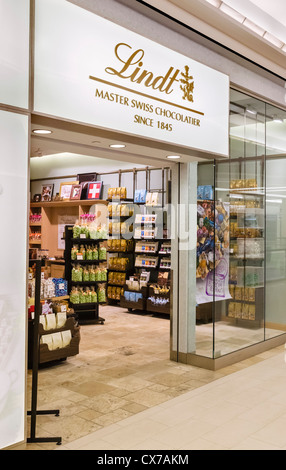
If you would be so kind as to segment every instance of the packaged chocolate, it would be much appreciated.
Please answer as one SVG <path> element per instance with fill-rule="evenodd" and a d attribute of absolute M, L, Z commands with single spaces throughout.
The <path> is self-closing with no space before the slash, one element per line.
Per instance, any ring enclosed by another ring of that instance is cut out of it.
<path fill-rule="evenodd" d="M 255 305 L 251 304 L 249 304 L 249 320 L 255 321 L 253 320 L 255 320 L 255 316 L 256 312 Z"/>
<path fill-rule="evenodd" d="M 248 300 L 252 302 L 255 302 L 255 288 L 248 288 Z"/>
<path fill-rule="evenodd" d="M 241 308 L 242 304 L 238 302 L 235 305 L 235 318 L 241 318 Z"/>
<path fill-rule="evenodd" d="M 241 288 L 237 286 L 235 288 L 235 299 L 237 300 L 241 300 Z"/>
<path fill-rule="evenodd" d="M 249 319 L 249 304 L 245 303 L 243 304 L 242 305 L 242 319 Z"/>
<path fill-rule="evenodd" d="M 235 304 L 234 302 L 230 302 L 228 308 L 228 315 L 230 318 L 234 318 L 235 316 Z"/>

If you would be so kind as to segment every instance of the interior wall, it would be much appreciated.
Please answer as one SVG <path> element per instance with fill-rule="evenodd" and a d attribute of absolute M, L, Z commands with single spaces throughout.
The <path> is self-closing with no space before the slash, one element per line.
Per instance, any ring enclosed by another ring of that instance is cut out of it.
<path fill-rule="evenodd" d="M 97 172 L 95 173 L 117 172 L 118 170 L 133 169 L 135 165 L 121 160 L 121 162 L 100 158 L 82 155 L 67 154 L 58 154 L 31 158 L 30 162 L 31 184 L 31 198 L 36 194 L 41 194 L 41 188 L 43 184 L 54 184 L 54 194 L 59 193 L 61 183 L 75 181 L 77 174 Z M 102 198 L 106 200 L 108 187 L 119 187 L 118 175 L 101 175 L 98 179 L 104 181 Z M 127 187 L 127 197 L 133 197 L 133 173 L 122 174 L 121 185 Z M 146 174 L 143 170 L 137 178 L 137 188 L 145 188 Z M 160 180 L 155 173 L 151 177 L 156 179 L 156 184 L 160 184 Z M 145 165 L 136 165 L 136 169 L 145 168 Z"/>

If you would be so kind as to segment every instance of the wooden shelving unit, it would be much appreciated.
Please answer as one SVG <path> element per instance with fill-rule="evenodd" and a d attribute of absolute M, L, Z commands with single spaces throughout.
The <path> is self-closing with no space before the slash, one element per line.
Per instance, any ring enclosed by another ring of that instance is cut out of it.
<path fill-rule="evenodd" d="M 30 224 L 30 233 L 36 231 L 41 233 L 41 240 L 30 240 L 30 248 L 38 248 L 48 250 L 49 257 L 58 258 L 64 258 L 64 249 L 59 248 L 59 220 L 66 218 L 72 220 L 74 224 L 78 220 L 80 220 L 81 215 L 90 211 L 91 206 L 96 206 L 96 211 L 98 215 L 97 220 L 99 223 L 106 224 L 108 214 L 107 213 L 107 201 L 103 200 L 82 200 L 72 201 L 68 200 L 66 201 L 34 202 L 30 203 L 30 213 L 41 214 L 41 223 Z"/>

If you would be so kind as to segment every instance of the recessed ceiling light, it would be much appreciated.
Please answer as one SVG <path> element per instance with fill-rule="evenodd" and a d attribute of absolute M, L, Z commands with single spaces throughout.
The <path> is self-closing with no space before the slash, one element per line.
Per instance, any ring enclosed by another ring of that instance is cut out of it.
<path fill-rule="evenodd" d="M 179 159 L 182 157 L 178 155 L 170 155 L 166 157 L 169 159 Z"/>
<path fill-rule="evenodd" d="M 47 129 L 35 129 L 31 131 L 35 134 L 39 134 L 44 135 L 51 134 L 52 132 L 51 130 Z"/>
<path fill-rule="evenodd" d="M 245 20 L 245 16 L 244 16 L 234 9 L 222 2 L 219 8 L 220 8 L 221 11 L 229 16 L 240 23 L 244 23 L 242 22 Z"/>
<path fill-rule="evenodd" d="M 263 36 L 265 34 L 265 30 L 254 23 L 247 18 L 246 18 L 243 23 L 244 27 L 245 26 L 260 36 Z"/>
<path fill-rule="evenodd" d="M 279 123 L 283 123 L 283 119 L 282 119 L 276 115 L 273 115 L 273 122 Z"/>
<path fill-rule="evenodd" d="M 112 144 L 108 147 L 112 148 L 121 149 L 119 148 L 124 148 L 127 146 L 123 144 Z"/>
<path fill-rule="evenodd" d="M 219 8 L 222 2 L 220 1 L 222 0 L 207 0 L 207 2 L 218 8 Z"/>
<path fill-rule="evenodd" d="M 281 49 L 284 45 L 285 44 L 273 35 L 268 32 L 266 32 L 263 37 L 269 42 L 276 46 L 277 47 Z"/>
<path fill-rule="evenodd" d="M 248 113 L 255 115 L 257 114 L 257 112 L 251 105 L 247 105 L 246 110 Z"/>

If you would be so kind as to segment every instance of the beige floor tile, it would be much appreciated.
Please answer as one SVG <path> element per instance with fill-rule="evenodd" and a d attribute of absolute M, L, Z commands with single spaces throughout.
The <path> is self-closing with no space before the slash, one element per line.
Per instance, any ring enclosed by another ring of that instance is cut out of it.
<path fill-rule="evenodd" d="M 101 416 L 103 416 L 103 414 L 97 411 L 93 410 L 89 408 L 89 409 L 86 408 L 85 410 L 80 412 L 81 413 L 77 413 L 77 417 L 78 416 L 82 418 L 91 421 L 93 421 L 97 418 Z"/>
<path fill-rule="evenodd" d="M 180 375 L 167 372 L 169 373 L 163 373 L 150 377 L 150 381 L 164 386 L 169 387 L 177 386 L 190 380 L 190 374 L 186 373 Z"/>
<path fill-rule="evenodd" d="M 118 388 L 127 390 L 130 392 L 134 392 L 148 387 L 152 385 L 152 382 L 135 377 L 133 375 L 129 375 L 129 376 L 116 379 L 111 379 L 109 382 L 110 385 L 114 387 L 118 387 Z"/>
<path fill-rule="evenodd" d="M 285 431 L 286 427 L 286 418 L 278 418 L 273 421 L 262 428 L 252 435 L 253 438 L 260 441 L 265 444 L 270 444 L 282 448 L 286 446 L 286 435 Z"/>
<path fill-rule="evenodd" d="M 105 395 L 101 395 L 91 398 L 88 399 L 82 404 L 87 407 L 104 414 L 115 410 L 121 408 L 128 403 L 128 401 L 121 397 L 117 397 L 110 394 L 103 394 Z"/>
<path fill-rule="evenodd" d="M 183 420 L 175 426 L 169 426 L 156 437 L 158 441 L 177 449 L 190 445 L 192 441 L 201 437 L 205 434 L 211 430 L 215 429 L 215 426 L 197 420 L 192 418 Z M 185 417 L 186 419 L 186 412 Z"/>
<path fill-rule="evenodd" d="M 218 426 L 211 432 L 206 432 L 203 437 L 209 441 L 221 446 L 223 446 L 229 449 L 238 444 L 242 441 L 249 437 L 253 437 L 254 433 L 261 429 L 261 424 L 259 424 L 240 419 L 241 418 L 235 418 L 222 425 Z"/>
<path fill-rule="evenodd" d="M 110 377 L 117 378 L 125 377 L 130 375 L 136 373 L 136 369 L 120 367 L 119 368 L 115 367 L 107 369 L 102 369 L 101 373 Z"/>
<path fill-rule="evenodd" d="M 114 388 L 114 387 L 99 382 L 91 381 L 87 381 L 89 382 L 85 382 L 76 384 L 72 382 L 68 383 L 65 384 L 65 387 L 77 393 L 81 392 L 80 393 L 88 397 L 93 397 L 99 395 L 105 394 L 111 392 Z"/>
<path fill-rule="evenodd" d="M 244 440 L 238 444 L 232 447 L 231 450 L 258 450 L 262 451 L 273 450 L 280 450 L 282 449 L 277 446 L 273 445 L 251 438 L 249 438 Z"/>
<path fill-rule="evenodd" d="M 206 450 L 226 450 L 228 449 L 220 445 L 213 443 L 202 438 L 198 438 L 200 439 L 196 439 L 190 443 L 182 447 L 180 447 L 180 450 L 199 450 L 197 451 Z"/>
<path fill-rule="evenodd" d="M 141 412 L 147 409 L 148 408 L 140 404 L 132 402 L 129 402 L 121 408 L 133 414 Z"/>
<path fill-rule="evenodd" d="M 124 409 L 118 409 L 114 411 L 109 413 L 104 414 L 95 418 L 95 419 L 92 421 L 101 426 L 109 426 L 109 425 L 125 419 L 134 414 Z"/>
<path fill-rule="evenodd" d="M 84 445 L 81 445 L 77 448 L 71 450 L 74 450 L 90 451 L 95 450 L 121 450 L 120 448 L 107 442 L 103 440 L 96 440 L 98 441 L 93 441 Z"/>
<path fill-rule="evenodd" d="M 129 401 L 137 403 L 147 407 L 152 407 L 166 401 L 170 399 L 171 398 L 167 395 L 152 390 L 146 389 L 142 389 L 125 396 L 125 399 Z"/>
<path fill-rule="evenodd" d="M 86 435 L 100 429 L 100 426 L 92 422 L 77 416 L 71 416 L 67 417 L 58 417 L 53 419 L 55 420 L 41 424 L 39 419 L 39 423 L 43 429 L 51 435 L 62 437 L 63 444 L 74 440 L 80 436 Z"/>
<path fill-rule="evenodd" d="M 166 429 L 166 426 L 160 423 L 157 423 L 151 420 L 147 420 L 137 422 L 136 424 L 124 427 L 117 431 L 105 435 L 104 440 L 111 443 L 113 445 L 119 446 L 120 448 L 124 450 L 128 449 L 145 441 L 147 436 L 150 439 L 154 438 L 158 441 L 157 437 Z"/>

